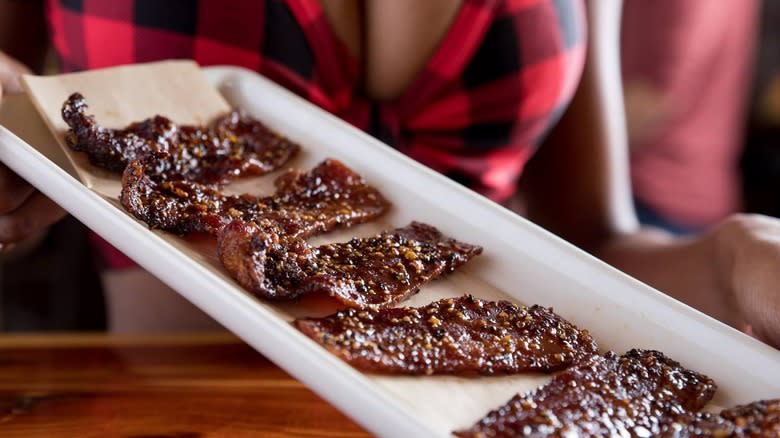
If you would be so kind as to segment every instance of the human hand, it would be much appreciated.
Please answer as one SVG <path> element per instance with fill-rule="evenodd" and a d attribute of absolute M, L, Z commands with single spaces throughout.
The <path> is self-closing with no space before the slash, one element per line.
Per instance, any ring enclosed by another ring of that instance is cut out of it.
<path fill-rule="evenodd" d="M 33 73 L 27 67 L 15 59 L 0 51 L 0 96 L 2 96 L 2 92 L 9 94 L 13 94 L 23 92 L 19 81 L 20 75 L 27 74 Z"/>
<path fill-rule="evenodd" d="M 63 218 L 66 212 L 42 194 L 38 192 L 28 183 L 0 162 L 0 252 L 4 252 L 1 246 L 23 241 L 39 234 L 52 224 Z M 28 68 L 4 53 L 0 51 L 0 101 L 4 93 L 11 94 L 21 92 L 19 77 L 30 72 Z"/>
<path fill-rule="evenodd" d="M 717 227 L 712 234 L 716 241 L 718 268 L 721 275 L 721 279 L 737 308 L 737 312 L 746 325 L 747 332 L 777 348 L 780 348 L 780 220 L 762 215 L 736 215 Z"/>

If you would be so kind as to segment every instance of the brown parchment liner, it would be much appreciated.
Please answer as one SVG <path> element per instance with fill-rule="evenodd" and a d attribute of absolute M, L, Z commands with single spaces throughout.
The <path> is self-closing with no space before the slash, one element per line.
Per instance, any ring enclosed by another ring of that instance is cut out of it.
<path fill-rule="evenodd" d="M 60 114 L 62 104 L 71 93 L 78 91 L 86 97 L 90 111 L 102 126 L 117 128 L 157 114 L 165 115 L 178 123 L 204 123 L 229 110 L 229 103 L 206 78 L 194 61 L 168 61 L 79 73 L 45 77 L 25 76 L 23 82 L 29 96 L 61 147 L 56 148 L 50 135 L 41 133 L 41 121 L 24 98 L 14 105 L 14 121 L 27 120 L 21 124 L 5 123 L 13 131 L 25 131 L 23 138 L 117 208 L 117 214 L 127 214 L 117 200 L 120 190 L 119 176 L 91 166 L 85 154 L 73 152 L 65 146 L 64 135 L 68 129 Z M 516 393 L 532 389 L 548 381 L 550 376 L 538 374 L 463 378 L 446 376 L 418 377 L 366 376 L 442 434 L 471 425 L 491 410 L 503 404 Z M 514 300 L 464 269 L 443 279 L 433 282 L 402 305 L 420 306 L 443 297 L 455 297 L 467 292 L 481 298 Z M 150 230 L 183 251 L 192 262 L 200 264 L 215 274 L 231 281 L 216 258 L 214 242 L 211 238 L 183 239 L 164 232 Z M 308 299 L 296 303 L 282 304 L 257 301 L 282 319 L 288 322 L 297 317 L 325 315 L 333 311 L 332 303 L 316 299 Z M 381 230 L 405 224 L 393 223 L 391 214 L 380 220 L 312 239 L 314 243 L 346 240 L 354 236 L 369 236 Z M 272 181 L 279 172 L 262 177 L 245 179 L 231 184 L 228 191 L 267 194 L 272 192 Z M 311 167 L 326 157 L 303 145 L 303 154 L 291 162 L 289 167 Z M 404 209 L 403 200 L 391 199 L 394 209 Z M 372 175 L 363 175 L 370 183 Z M 472 263 L 483 263 L 477 258 Z M 71 160 L 65 163 L 64 156 Z"/>

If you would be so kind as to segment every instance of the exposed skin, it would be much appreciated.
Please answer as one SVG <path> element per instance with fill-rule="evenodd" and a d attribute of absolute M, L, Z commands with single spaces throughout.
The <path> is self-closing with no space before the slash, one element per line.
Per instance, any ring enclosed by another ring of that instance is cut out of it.
<path fill-rule="evenodd" d="M 521 183 L 527 202 L 528 217 L 553 232 L 665 292 L 739 328 L 749 324 L 758 337 L 780 348 L 780 295 L 775 288 L 780 279 L 780 221 L 764 217 L 737 215 L 697 239 L 679 240 L 657 230 L 642 229 L 637 222 L 630 195 L 628 153 L 618 57 L 620 0 L 591 0 L 587 3 L 589 24 L 588 59 L 582 81 L 571 106 L 529 165 Z M 363 64 L 366 94 L 377 100 L 393 100 L 408 86 L 447 30 L 460 5 L 460 0 L 433 0 L 422 6 L 415 0 L 322 1 L 334 31 Z M 3 167 L 0 174 L 0 243 L 18 241 L 62 217 L 64 213 Z M 22 0 L 0 0 L 0 37 L 0 50 L 11 50 L 16 59 L 42 60 L 39 46 L 30 43 L 26 53 L 18 53 L 20 32 L 30 32 L 30 23 L 43 23 L 39 3 Z M 0 70 L 13 72 L 0 77 L 3 87 L 12 87 L 13 75 L 24 71 L 17 63 L 1 56 Z M 34 6 L 19 7 L 24 2 Z"/>
<path fill-rule="evenodd" d="M 668 120 L 673 112 L 671 103 L 663 96 L 662 92 L 646 80 L 636 79 L 623 82 L 624 95 L 626 122 L 628 130 L 629 145 L 633 153 L 637 151 L 639 142 L 654 132 L 656 128 Z"/>
<path fill-rule="evenodd" d="M 375 100 L 390 101 L 400 96 L 427 62 L 446 33 L 459 10 L 462 0 L 395 0 L 391 1 L 379 0 L 321 0 L 322 6 L 334 32 L 348 47 L 353 56 L 362 62 L 365 92 Z"/>
<path fill-rule="evenodd" d="M 21 91 L 18 80 L 18 76 L 42 69 L 47 49 L 47 33 L 43 15 L 43 2 L 26 0 L 0 0 L 0 100 L 4 94 L 17 93 Z M 42 231 L 65 216 L 67 213 L 0 162 L 0 242 L 8 248 L 7 244 L 19 242 L 36 236 Z"/>
<path fill-rule="evenodd" d="M 620 84 L 618 43 L 620 0 L 600 0 L 588 2 L 589 54 L 581 84 L 569 109 L 527 167 L 521 183 L 530 219 L 630 274 L 650 284 L 666 293 L 738 328 L 751 325 L 754 335 L 780 348 L 780 294 L 776 293 L 777 267 L 780 262 L 780 243 L 775 236 L 780 235 L 780 221 L 765 217 L 737 215 L 696 239 L 679 239 L 657 229 L 640 228 L 631 201 L 627 143 Z"/>

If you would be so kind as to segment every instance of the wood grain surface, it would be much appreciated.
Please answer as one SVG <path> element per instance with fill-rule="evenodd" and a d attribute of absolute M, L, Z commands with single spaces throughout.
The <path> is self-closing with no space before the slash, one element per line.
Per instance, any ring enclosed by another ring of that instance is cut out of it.
<path fill-rule="evenodd" d="M 78 335 L 0 336 L 0 437 L 122 437 L 126 438 L 265 437 L 365 437 L 367 433 L 301 384 L 249 347 L 230 335 L 214 334 L 122 337 L 106 335 Z"/>

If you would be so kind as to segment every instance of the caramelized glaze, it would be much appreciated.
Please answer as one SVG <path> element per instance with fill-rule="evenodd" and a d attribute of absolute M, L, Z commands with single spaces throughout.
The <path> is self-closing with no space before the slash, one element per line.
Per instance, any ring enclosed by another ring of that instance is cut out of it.
<path fill-rule="evenodd" d="M 510 374 L 534 371 L 550 372 L 563 369 L 597 352 L 597 345 L 587 331 L 581 330 L 546 308 L 539 306 L 519 306 L 506 301 L 487 301 L 474 298 L 470 295 L 454 299 L 443 299 L 419 308 L 348 309 L 324 318 L 308 318 L 295 321 L 296 326 L 305 334 L 348 363 L 363 371 L 397 374 Z"/>
<path fill-rule="evenodd" d="M 717 385 L 708 377 L 687 369 L 657 351 L 632 350 L 621 357 L 611 351 L 602 356 L 594 355 L 587 360 L 557 375 L 547 384 L 529 393 L 515 396 L 505 405 L 490 413 L 471 428 L 455 432 L 458 437 L 639 437 L 646 438 L 658 435 L 665 421 L 682 413 L 699 411 L 713 396 Z"/>
<path fill-rule="evenodd" d="M 233 111 L 217 119 L 207 126 L 194 126 L 178 125 L 160 115 L 130 125 L 123 129 L 109 129 L 98 125 L 93 116 L 86 113 L 88 106 L 84 97 L 78 93 L 73 93 L 62 106 L 62 117 L 71 129 L 66 136 L 66 142 L 73 150 L 87 153 L 92 164 L 112 171 L 121 172 L 131 161 L 144 158 L 151 153 L 167 153 L 171 158 L 160 162 L 156 174 L 163 179 L 183 179 L 207 183 L 223 183 L 243 175 L 261 175 L 278 168 L 299 151 L 299 146 L 242 112 Z"/>
<path fill-rule="evenodd" d="M 757 401 L 749 404 L 723 410 L 719 414 L 707 413 L 699 413 L 682 415 L 665 424 L 659 434 L 660 437 L 671 438 L 707 437 L 720 438 L 773 438 L 780 437 L 780 399 Z"/>
<path fill-rule="evenodd" d="M 157 181 L 147 174 L 149 166 L 137 160 L 130 163 L 123 173 L 120 201 L 127 210 L 151 227 L 179 234 L 202 232 L 217 234 L 225 225 L 233 220 L 256 222 L 273 217 L 279 221 L 277 225 L 287 237 L 306 237 L 327 231 L 339 226 L 347 226 L 368 221 L 384 213 L 389 206 L 389 202 L 374 188 L 370 186 L 356 173 L 337 160 L 328 159 L 308 172 L 296 169 L 288 171 L 275 180 L 276 192 L 273 196 L 259 197 L 248 195 L 232 196 L 223 194 L 217 187 L 184 180 Z M 152 163 L 160 162 L 165 157 L 155 157 Z"/>
<path fill-rule="evenodd" d="M 481 247 L 460 242 L 444 236 L 435 228 L 426 224 L 414 222 L 408 226 L 367 238 L 353 239 L 347 242 L 311 247 L 304 240 L 283 235 L 275 225 L 272 218 L 259 223 L 233 222 L 224 228 L 219 237 L 218 252 L 223 265 L 238 283 L 251 292 L 263 298 L 288 300 L 312 293 L 321 293 L 329 295 L 352 307 L 382 306 L 400 301 L 417 292 L 423 284 L 455 269 L 482 252 Z"/>

